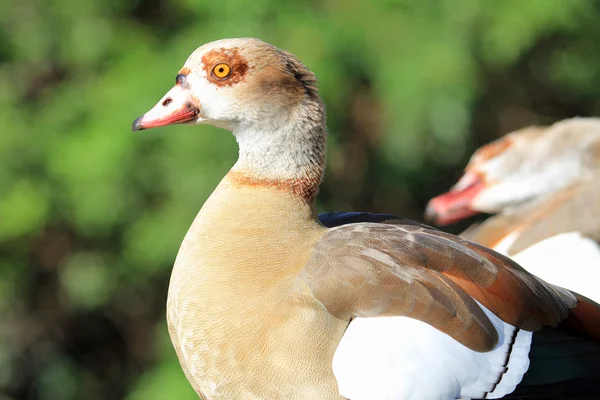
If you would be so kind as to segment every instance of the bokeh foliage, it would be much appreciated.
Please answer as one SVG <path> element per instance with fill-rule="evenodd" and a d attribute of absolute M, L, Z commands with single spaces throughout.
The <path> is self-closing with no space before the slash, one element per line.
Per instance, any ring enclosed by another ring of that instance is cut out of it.
<path fill-rule="evenodd" d="M 181 240 L 199 207 L 235 160 L 236 146 L 230 133 L 207 127 L 172 127 L 132 134 L 129 127 L 134 118 L 151 107 L 170 88 L 187 55 L 202 43 L 225 37 L 255 36 L 295 53 L 317 74 L 328 109 L 330 134 L 328 172 L 318 205 L 322 209 L 363 210 L 393 213 L 420 219 L 426 199 L 450 186 L 475 147 L 509 131 L 531 123 L 548 123 L 565 117 L 600 114 L 599 3 L 591 0 L 451 0 L 350 0 L 256 1 L 155 0 L 5 0 L 0 3 L 0 331 L 0 399 L 195 399 L 180 369 L 168 338 L 163 315 L 169 272 Z"/>

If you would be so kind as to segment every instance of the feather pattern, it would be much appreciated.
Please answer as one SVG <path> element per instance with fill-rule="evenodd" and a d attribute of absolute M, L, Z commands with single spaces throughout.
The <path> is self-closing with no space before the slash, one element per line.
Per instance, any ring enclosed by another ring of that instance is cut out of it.
<path fill-rule="evenodd" d="M 432 229 L 411 225 L 396 225 L 366 222 L 350 224 L 330 229 L 315 245 L 302 277 L 316 296 L 333 314 L 342 316 L 346 313 L 363 317 L 386 316 L 408 316 L 428 323 L 446 333 L 459 342 L 474 350 L 485 351 L 495 347 L 497 340 L 497 334 L 474 300 L 478 301 L 507 323 L 522 329 L 536 330 L 545 325 L 555 326 L 566 317 L 569 309 L 575 305 L 575 297 L 536 278 L 509 259 L 491 250 Z"/>

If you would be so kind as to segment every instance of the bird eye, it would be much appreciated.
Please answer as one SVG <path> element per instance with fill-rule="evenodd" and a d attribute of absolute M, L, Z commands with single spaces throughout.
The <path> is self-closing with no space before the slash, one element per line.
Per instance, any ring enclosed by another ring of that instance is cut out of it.
<path fill-rule="evenodd" d="M 220 63 L 215 66 L 212 71 L 212 74 L 215 78 L 223 80 L 229 77 L 231 73 L 231 69 L 230 66 L 224 63 Z"/>
<path fill-rule="evenodd" d="M 182 82 L 184 82 L 186 78 L 186 75 L 182 74 L 178 74 L 176 77 L 176 84 L 182 84 Z"/>

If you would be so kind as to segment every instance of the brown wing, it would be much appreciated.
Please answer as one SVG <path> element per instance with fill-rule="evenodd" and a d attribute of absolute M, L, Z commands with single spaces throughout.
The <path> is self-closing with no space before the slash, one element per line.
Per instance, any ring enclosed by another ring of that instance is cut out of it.
<path fill-rule="evenodd" d="M 577 231 L 595 240 L 600 240 L 600 223 L 598 223 L 598 214 L 600 210 L 600 184 L 596 181 L 589 181 L 568 187 L 530 206 L 508 213 L 504 213 L 488 219 L 475 229 L 462 233 L 461 237 L 492 248 L 511 233 L 518 232 L 518 236 L 508 251 L 509 256 L 515 254 L 542 240 L 560 233 Z"/>
<path fill-rule="evenodd" d="M 496 344 L 497 336 L 495 329 L 476 303 L 476 299 L 506 322 L 528 330 L 535 330 L 545 325 L 555 326 L 567 317 L 568 309 L 575 305 L 576 300 L 569 292 L 561 290 L 534 277 L 509 259 L 484 247 L 436 230 L 419 226 L 370 223 L 355 223 L 330 229 L 316 244 L 302 276 L 315 295 L 331 313 L 341 318 L 381 316 L 406 316 L 421 320 L 448 334 L 461 343 L 476 351 L 490 350 Z"/>

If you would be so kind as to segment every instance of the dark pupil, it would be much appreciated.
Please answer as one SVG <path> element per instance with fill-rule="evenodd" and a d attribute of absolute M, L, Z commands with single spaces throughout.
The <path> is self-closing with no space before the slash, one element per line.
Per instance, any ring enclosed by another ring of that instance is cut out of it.
<path fill-rule="evenodd" d="M 219 72 L 222 72 L 220 73 L 224 72 L 224 68 L 222 67 L 220 67 L 219 70 Z"/>
<path fill-rule="evenodd" d="M 185 81 L 186 77 L 186 75 L 182 74 L 178 74 L 176 77 L 176 82 L 177 84 L 181 84 Z"/>

